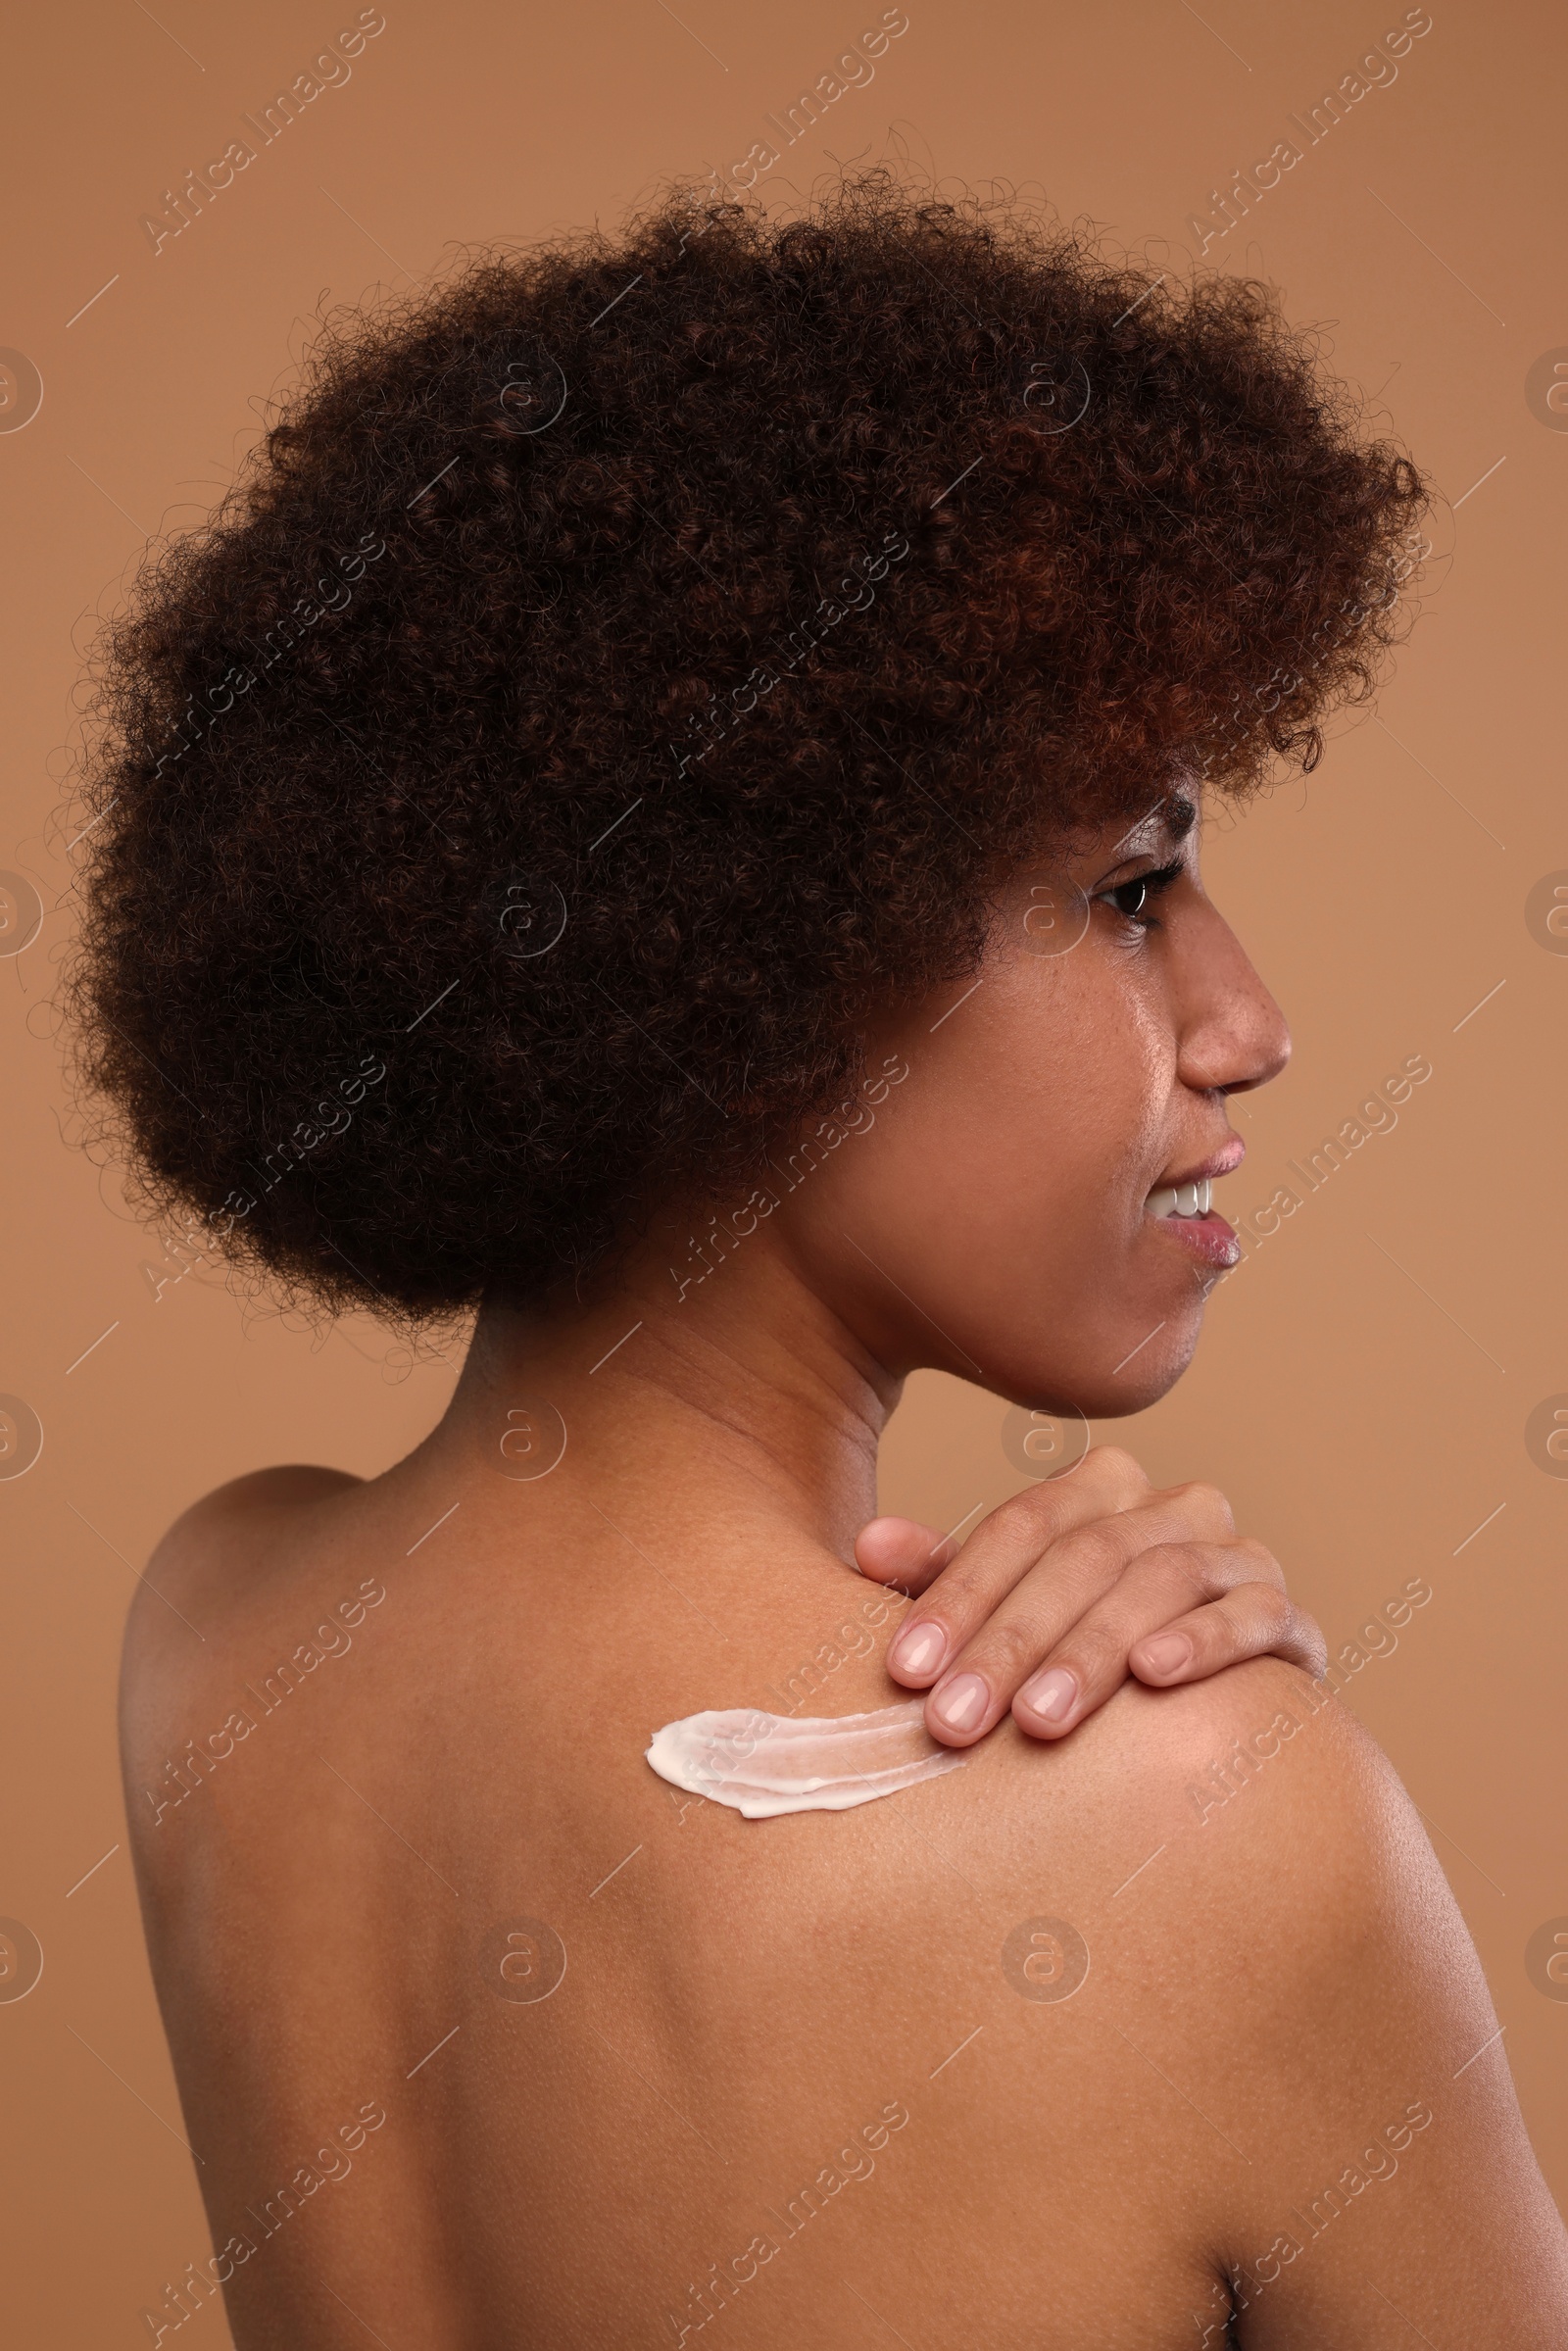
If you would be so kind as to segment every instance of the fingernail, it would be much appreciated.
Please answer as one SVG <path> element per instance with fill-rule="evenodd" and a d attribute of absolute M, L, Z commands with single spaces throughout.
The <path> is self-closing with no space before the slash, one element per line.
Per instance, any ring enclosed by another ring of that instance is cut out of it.
<path fill-rule="evenodd" d="M 940 1626 L 928 1621 L 904 1627 L 889 1648 L 888 1663 L 899 1670 L 915 1674 L 934 1672 L 946 1648 L 948 1637 Z"/>
<path fill-rule="evenodd" d="M 1053 1669 L 1028 1688 L 1023 1694 L 1032 1712 L 1047 1720 L 1059 1720 L 1069 1712 L 1076 1698 L 1078 1686 L 1074 1675 L 1063 1669 Z"/>
<path fill-rule="evenodd" d="M 974 1728 L 983 1717 L 990 1699 L 989 1687 L 978 1674 L 962 1674 L 933 1701 L 934 1710 L 947 1728 L 961 1732 Z"/>
<path fill-rule="evenodd" d="M 1188 1637 L 1178 1634 L 1166 1634 L 1150 1639 L 1140 1645 L 1143 1660 L 1155 1672 L 1162 1674 L 1173 1674 L 1189 1661 L 1193 1653 L 1193 1644 Z"/>

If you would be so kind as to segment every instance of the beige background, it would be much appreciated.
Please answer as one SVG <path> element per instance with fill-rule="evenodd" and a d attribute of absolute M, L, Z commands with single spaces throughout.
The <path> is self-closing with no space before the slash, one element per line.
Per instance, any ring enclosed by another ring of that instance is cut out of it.
<path fill-rule="evenodd" d="M 130 1580 L 170 1517 L 204 1489 L 261 1463 L 318 1459 L 374 1473 L 415 1443 L 443 1409 L 451 1364 L 410 1363 L 368 1320 L 314 1335 L 180 1267 L 128 1218 L 117 1181 L 71 1148 L 48 1001 L 70 920 L 67 797 L 81 652 L 153 535 L 197 522 L 259 429 L 258 398 L 287 378 L 315 309 L 425 275 L 462 244 L 617 217 L 664 171 L 727 170 L 880 10 L 850 0 L 754 10 L 727 0 L 597 0 L 540 10 L 392 0 L 346 84 L 323 92 L 185 231 L 155 254 L 139 218 L 223 147 L 356 12 L 307 0 L 247 12 L 219 0 L 92 1 L 15 30 L 3 167 L 10 253 L 0 335 L 41 373 L 42 408 L 0 441 L 7 716 L 0 865 L 30 877 L 46 910 L 39 936 L 0 965 L 7 1138 L 0 1385 L 41 1417 L 42 1456 L 0 1492 L 5 1822 L 0 1908 L 40 1939 L 45 1972 L 24 1999 L 1 2002 L 8 2340 L 104 2347 L 151 2339 L 138 2313 L 209 2246 L 140 1941 L 114 1761 L 115 1660 Z M 1298 1052 L 1286 1078 L 1236 1113 L 1251 1153 L 1226 1203 L 1259 1204 L 1404 1056 L 1427 1054 L 1433 1076 L 1214 1298 L 1197 1365 L 1157 1409 L 1112 1428 L 1157 1479 L 1216 1479 L 1339 1645 L 1416 1574 L 1434 1598 L 1348 1689 L 1420 1804 L 1484 1958 L 1530 2126 L 1560 2199 L 1568 2188 L 1568 2005 L 1526 1970 L 1531 1935 L 1568 1910 L 1562 1817 L 1565 1483 L 1529 1456 L 1526 1419 L 1568 1385 L 1563 1330 L 1562 954 L 1525 918 L 1533 886 L 1568 865 L 1560 730 L 1562 484 L 1568 442 L 1526 375 L 1568 338 L 1558 187 L 1565 23 L 1546 1 L 1434 0 L 1432 28 L 1205 258 L 1268 275 L 1439 481 L 1446 562 L 1377 715 L 1337 730 L 1326 764 L 1210 842 L 1210 881 L 1293 1019 Z M 1268 152 L 1403 11 L 1388 0 L 1073 6 L 908 0 L 909 28 L 779 167 L 784 198 L 836 158 L 903 151 L 955 181 L 1014 180 L 1167 267 L 1184 268 L 1212 189 Z M 884 1501 L 952 1524 L 1021 1483 L 1000 1448 L 1001 1403 L 934 1374 L 914 1380 L 887 1443 Z M 211 2305 L 189 2323 L 218 2351 L 224 2322 Z"/>

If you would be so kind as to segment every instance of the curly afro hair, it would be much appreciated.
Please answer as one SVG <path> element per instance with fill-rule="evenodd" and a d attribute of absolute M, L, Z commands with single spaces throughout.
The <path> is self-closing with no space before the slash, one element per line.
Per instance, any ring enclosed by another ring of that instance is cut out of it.
<path fill-rule="evenodd" d="M 1322 713 L 1374 688 L 1426 497 L 1420 475 L 1393 446 L 1361 437 L 1356 409 L 1251 281 L 1153 282 L 1008 200 L 945 202 L 882 168 L 843 178 L 791 221 L 689 181 L 670 183 L 622 230 L 465 256 L 450 282 L 324 325 L 294 390 L 207 524 L 151 559 L 94 660 L 83 926 L 67 989 L 79 1069 L 148 1205 L 203 1220 L 233 1260 L 326 1307 L 368 1306 L 412 1328 L 481 1299 L 534 1300 L 606 1256 L 661 1198 L 715 1198 L 857 1081 L 865 1014 L 976 968 L 996 882 L 1047 844 L 1148 808 L 1184 769 L 1238 797 L 1319 754 Z"/>

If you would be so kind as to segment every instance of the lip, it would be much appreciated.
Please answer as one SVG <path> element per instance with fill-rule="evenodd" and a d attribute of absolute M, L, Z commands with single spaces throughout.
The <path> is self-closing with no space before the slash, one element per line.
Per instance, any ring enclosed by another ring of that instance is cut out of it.
<path fill-rule="evenodd" d="M 1173 1217 L 1149 1219 L 1157 1229 L 1203 1263 L 1228 1271 L 1240 1262 L 1242 1251 L 1235 1230 L 1223 1217 L 1211 1212 L 1205 1216 L 1195 1218 Z"/>
<path fill-rule="evenodd" d="M 1221 1177 L 1234 1171 L 1246 1156 L 1247 1146 L 1243 1138 L 1233 1134 L 1227 1143 L 1202 1162 L 1180 1172 L 1162 1175 L 1149 1188 L 1152 1192 Z"/>
<path fill-rule="evenodd" d="M 1212 1208 L 1201 1217 L 1162 1217 L 1151 1219 L 1174 1242 L 1201 1263 L 1220 1270 L 1231 1270 L 1241 1259 L 1240 1242 L 1232 1226 Z M 1235 1171 L 1246 1155 L 1247 1145 L 1242 1137 L 1232 1134 L 1226 1143 L 1204 1160 L 1181 1172 L 1164 1176 L 1152 1192 L 1213 1180 Z"/>

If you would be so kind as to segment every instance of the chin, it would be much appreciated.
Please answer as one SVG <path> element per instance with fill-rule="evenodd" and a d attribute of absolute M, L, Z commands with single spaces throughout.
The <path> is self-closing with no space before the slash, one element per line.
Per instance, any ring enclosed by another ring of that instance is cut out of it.
<path fill-rule="evenodd" d="M 1174 1387 L 1188 1367 L 1196 1347 L 1196 1342 L 1135 1380 L 1132 1366 L 1120 1377 L 1102 1383 L 1094 1391 L 1094 1400 L 1086 1400 L 1081 1407 L 1090 1420 L 1110 1419 L 1138 1414 L 1153 1405 Z"/>
<path fill-rule="evenodd" d="M 1197 1350 L 1202 1325 L 1201 1304 L 1186 1307 L 1179 1319 L 1173 1316 L 1153 1340 L 1117 1373 L 1101 1385 L 1105 1399 L 1100 1408 L 1106 1416 L 1140 1412 L 1156 1402 L 1173 1388 L 1187 1370 Z"/>
<path fill-rule="evenodd" d="M 1155 1403 L 1174 1387 L 1194 1358 L 1201 1329 L 1201 1308 L 1172 1319 L 1141 1347 L 1137 1332 L 1125 1338 L 1121 1360 L 1110 1347 L 1096 1346 L 1094 1362 L 1029 1360 L 1030 1350 L 1020 1347 L 1017 1370 L 1003 1377 L 987 1377 L 982 1384 L 1016 1406 L 1073 1417 L 1076 1413 L 1091 1422 L 1136 1415 Z"/>

